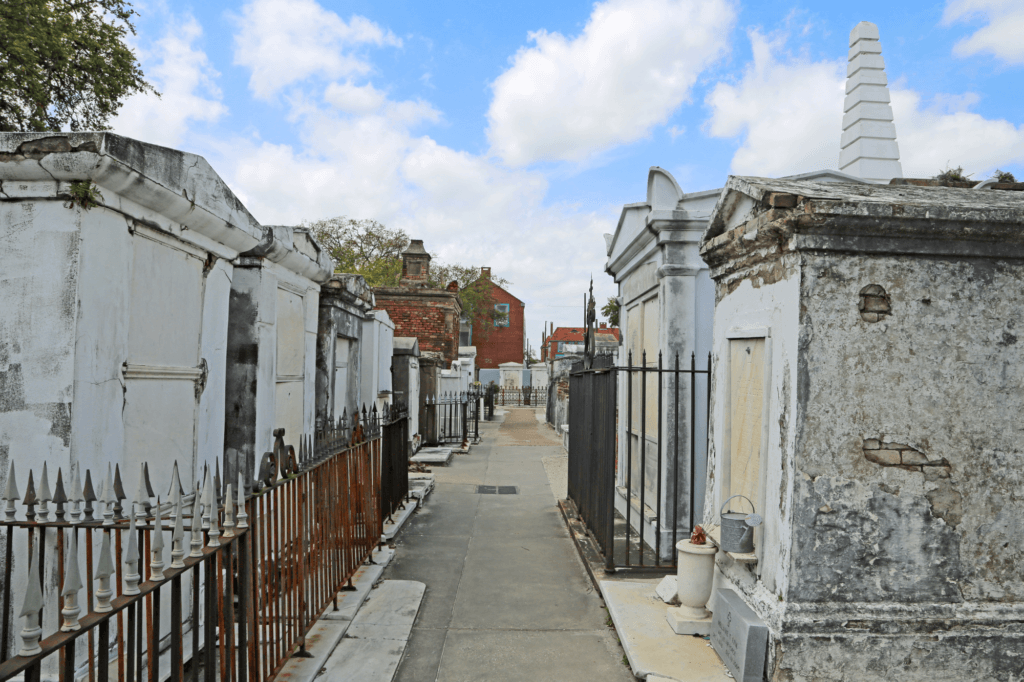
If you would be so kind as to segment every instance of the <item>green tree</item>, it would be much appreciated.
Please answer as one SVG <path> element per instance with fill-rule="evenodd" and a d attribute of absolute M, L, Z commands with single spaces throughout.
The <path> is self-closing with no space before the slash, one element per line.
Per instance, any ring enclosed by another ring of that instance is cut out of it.
<path fill-rule="evenodd" d="M 485 283 L 489 281 L 503 288 L 509 287 L 510 282 L 503 278 L 481 278 L 481 268 L 456 264 L 448 264 L 438 261 L 433 261 L 430 266 L 429 280 L 432 287 L 445 288 L 453 281 L 458 284 L 464 317 L 471 321 L 473 328 L 473 341 L 485 341 L 495 326 L 495 322 L 503 320 L 505 316 L 497 311 L 492 288 Z"/>
<path fill-rule="evenodd" d="M 608 321 L 609 326 L 614 327 L 619 327 L 619 320 L 620 306 L 615 297 L 609 297 L 608 302 L 601 308 L 601 313 Z"/>
<path fill-rule="evenodd" d="M 402 271 L 402 252 L 408 247 L 410 239 L 403 230 L 389 228 L 377 221 L 366 219 L 354 219 L 342 216 L 304 224 L 336 263 L 335 271 L 362 275 L 371 287 L 398 286 Z"/>
<path fill-rule="evenodd" d="M 146 80 L 134 53 L 125 42 L 126 35 L 135 33 L 132 17 L 138 15 L 127 0 L 3 0 L 0 4 L 0 132 L 58 131 L 67 128 L 73 131 L 106 129 L 127 97 L 136 93 L 156 91 Z"/>
<path fill-rule="evenodd" d="M 302 223 L 336 262 L 336 272 L 361 274 L 371 287 L 398 286 L 402 271 L 402 253 L 409 246 L 409 235 L 402 230 L 390 228 L 374 220 L 340 217 Z M 488 337 L 496 321 L 502 317 L 495 309 L 491 288 L 479 284 L 481 268 L 456 264 L 448 264 L 433 258 L 429 267 L 428 283 L 431 287 L 444 289 L 452 282 L 457 282 L 464 315 L 473 322 L 474 338 L 484 340 Z M 511 284 L 502 278 L 490 280 L 502 288 Z"/>

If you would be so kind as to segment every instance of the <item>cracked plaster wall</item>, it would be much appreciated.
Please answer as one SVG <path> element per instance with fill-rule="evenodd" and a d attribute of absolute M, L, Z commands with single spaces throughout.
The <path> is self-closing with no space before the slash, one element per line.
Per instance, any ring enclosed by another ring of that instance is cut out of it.
<path fill-rule="evenodd" d="M 1024 306 L 1021 264 L 977 259 L 958 261 L 898 257 L 848 258 L 806 256 L 802 286 L 801 342 L 807 349 L 801 363 L 801 419 L 797 466 L 802 474 L 798 495 L 802 518 L 795 537 L 793 598 L 803 600 L 1024 602 L 1020 566 L 1024 565 L 1024 423 L 1024 344 L 1018 340 Z M 852 302 L 865 284 L 881 284 L 891 298 L 892 314 L 875 323 L 864 321 Z M 888 443 L 903 444 L 918 452 L 924 466 L 889 466 L 873 461 Z M 879 451 L 864 448 L 870 439 L 879 439 Z"/>

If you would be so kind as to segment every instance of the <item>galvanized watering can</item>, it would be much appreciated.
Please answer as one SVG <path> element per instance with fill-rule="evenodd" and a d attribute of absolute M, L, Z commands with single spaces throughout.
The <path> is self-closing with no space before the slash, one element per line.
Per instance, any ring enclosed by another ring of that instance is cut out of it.
<path fill-rule="evenodd" d="M 762 517 L 756 513 L 747 514 L 742 512 L 725 511 L 727 504 L 733 499 L 739 497 L 747 500 L 754 512 L 754 506 L 750 499 L 742 495 L 734 495 L 725 501 L 720 510 L 721 524 L 721 550 L 734 553 L 749 553 L 753 551 L 753 529 L 762 523 Z"/>

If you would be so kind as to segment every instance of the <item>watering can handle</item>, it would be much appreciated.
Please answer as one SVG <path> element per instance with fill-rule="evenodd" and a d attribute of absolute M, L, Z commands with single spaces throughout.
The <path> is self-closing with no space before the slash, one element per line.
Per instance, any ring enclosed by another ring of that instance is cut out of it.
<path fill-rule="evenodd" d="M 751 500 L 747 496 L 737 494 L 732 496 L 725 501 L 720 509 L 720 518 L 726 507 L 728 502 L 735 498 L 740 497 L 747 500 L 751 505 L 752 511 L 756 512 L 756 509 Z"/>

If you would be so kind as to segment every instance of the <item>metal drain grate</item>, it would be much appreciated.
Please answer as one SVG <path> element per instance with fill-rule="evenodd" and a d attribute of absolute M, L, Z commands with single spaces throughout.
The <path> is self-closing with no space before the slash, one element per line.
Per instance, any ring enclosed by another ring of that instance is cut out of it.
<path fill-rule="evenodd" d="M 519 489 L 515 486 L 503 486 L 477 485 L 477 494 L 498 494 L 502 495 L 517 494 Z"/>

